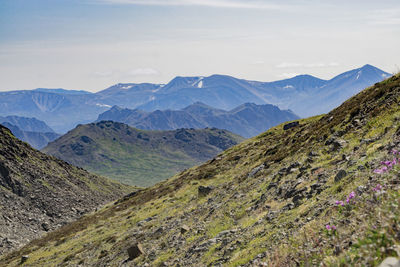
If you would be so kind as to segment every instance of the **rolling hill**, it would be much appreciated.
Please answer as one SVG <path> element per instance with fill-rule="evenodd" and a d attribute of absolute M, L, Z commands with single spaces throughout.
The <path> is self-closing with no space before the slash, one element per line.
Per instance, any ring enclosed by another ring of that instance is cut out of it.
<path fill-rule="evenodd" d="M 152 185 L 171 176 L 180 171 L 210 159 L 222 151 L 241 142 L 243 138 L 227 131 L 213 128 L 205 129 L 181 129 L 170 131 L 151 131 L 139 130 L 122 123 L 107 121 L 99 122 L 79 126 L 48 145 L 42 151 L 76 165 L 97 173 L 125 183 L 140 186 L 147 186 Z"/>
<path fill-rule="evenodd" d="M 377 266 L 386 256 L 397 256 L 395 248 L 400 245 L 398 234 L 398 223 L 400 219 L 399 199 L 400 191 L 398 178 L 399 172 L 398 162 L 400 146 L 400 75 L 396 75 L 361 92 L 327 114 L 300 120 L 289 125 L 279 125 L 262 134 L 229 149 L 204 164 L 184 171 L 166 181 L 115 202 L 92 214 L 29 244 L 23 248 L 0 259 L 0 265 L 18 266 L 23 255 L 27 256 L 25 265 L 146 266 L 357 266 Z"/>
<path fill-rule="evenodd" d="M 252 137 L 266 130 L 283 122 L 298 119 L 300 118 L 289 110 L 281 110 L 277 107 L 269 104 L 259 105 L 248 103 L 239 106 L 232 110 L 228 111 L 213 108 L 200 102 L 197 102 L 185 108 L 177 111 L 171 110 L 148 112 L 137 110 L 124 109 L 116 106 L 105 112 L 100 114 L 97 121 L 110 120 L 125 123 L 136 128 L 148 130 L 170 130 L 182 128 L 194 128 L 199 129 L 209 127 L 214 127 L 227 130 L 247 138 Z"/>
<path fill-rule="evenodd" d="M 0 224 L 0 255 L 25 244 L 31 240 L 39 237 L 47 232 L 58 228 L 72 221 L 93 210 L 99 206 L 120 197 L 134 189 L 133 187 L 117 183 L 72 166 L 62 161 L 46 155 L 32 148 L 27 144 L 14 137 L 9 129 L 0 125 L 0 205 L 1 209 Z"/>

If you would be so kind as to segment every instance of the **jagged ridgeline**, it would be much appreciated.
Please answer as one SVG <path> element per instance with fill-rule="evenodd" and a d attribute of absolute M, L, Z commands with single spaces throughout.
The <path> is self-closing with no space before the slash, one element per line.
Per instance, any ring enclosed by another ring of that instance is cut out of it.
<path fill-rule="evenodd" d="M 0 264 L 14 266 L 19 264 L 23 255 L 27 265 L 36 266 L 53 265 L 116 266 L 258 266 L 263 263 L 272 266 L 321 265 L 326 266 L 353 265 L 366 266 L 377 265 L 384 257 L 395 254 L 394 247 L 399 244 L 398 223 L 400 217 L 397 166 L 382 174 L 374 173 L 382 161 L 392 157 L 391 151 L 400 146 L 400 76 L 397 75 L 361 92 L 328 114 L 302 120 L 285 128 L 281 125 L 229 149 L 203 165 L 189 169 L 166 181 L 146 189 L 107 206 L 94 214 L 89 215 L 66 227 L 53 232 L 2 258 Z"/>
<path fill-rule="evenodd" d="M 0 224 L 0 254 L 27 243 L 27 242 L 78 218 L 99 206 L 117 198 L 133 190 L 133 187 L 120 184 L 90 173 L 82 169 L 79 169 L 53 157 L 48 156 L 32 148 L 27 144 L 14 137 L 9 129 L 0 125 L 0 205 L 1 209 Z"/>

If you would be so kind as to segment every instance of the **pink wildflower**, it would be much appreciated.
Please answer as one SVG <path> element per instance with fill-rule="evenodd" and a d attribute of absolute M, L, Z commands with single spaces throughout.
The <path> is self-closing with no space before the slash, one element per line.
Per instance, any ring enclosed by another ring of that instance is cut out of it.
<path fill-rule="evenodd" d="M 336 230 L 336 226 L 332 225 L 329 225 L 329 224 L 324 227 L 329 231 L 331 230 L 334 231 Z"/>
<path fill-rule="evenodd" d="M 338 200 L 334 203 L 337 205 L 344 206 L 344 202 L 339 200 Z"/>
<path fill-rule="evenodd" d="M 377 192 L 382 190 L 382 186 L 379 184 L 377 184 L 376 187 L 373 188 L 373 191 Z"/>

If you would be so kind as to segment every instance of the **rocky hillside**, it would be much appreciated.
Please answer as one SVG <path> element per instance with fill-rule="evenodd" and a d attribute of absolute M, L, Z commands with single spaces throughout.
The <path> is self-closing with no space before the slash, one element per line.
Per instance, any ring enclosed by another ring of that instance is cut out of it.
<path fill-rule="evenodd" d="M 12 135 L 10 130 L 0 125 L 0 205 L 1 209 L 0 224 L 0 255 L 46 233 L 70 222 L 93 210 L 103 204 L 121 196 L 135 188 L 110 181 L 105 178 L 94 175 L 33 149 L 27 144 L 19 140 Z"/>
<path fill-rule="evenodd" d="M 299 117 L 289 110 L 281 110 L 276 106 L 268 104 L 263 105 L 259 105 L 248 103 L 241 105 L 232 110 L 228 111 L 213 108 L 200 102 L 197 102 L 181 110 L 169 110 L 149 112 L 138 110 L 125 109 L 115 106 L 109 110 L 99 115 L 98 121 L 109 120 L 125 123 L 136 128 L 148 130 L 170 130 L 182 128 L 194 128 L 199 129 L 209 127 L 215 127 L 233 132 L 246 138 L 250 138 L 263 132 L 272 127 L 284 122 L 299 119 Z"/>
<path fill-rule="evenodd" d="M 203 165 L 189 169 L 164 182 L 138 192 L 28 244 L 23 248 L 0 259 L 0 265 L 17 266 L 21 261 L 30 266 L 71 266 L 75 265 L 88 266 L 338 266 L 377 266 L 385 256 L 394 256 L 400 243 L 398 234 L 400 217 L 399 199 L 400 191 L 399 183 L 398 150 L 400 146 L 400 74 L 363 91 L 334 110 L 327 114 L 276 127 L 256 137 L 229 149 Z"/>
<path fill-rule="evenodd" d="M 173 175 L 180 171 L 210 159 L 222 151 L 241 142 L 243 138 L 227 131 L 213 128 L 207 129 L 180 129 L 172 131 L 149 131 L 139 130 L 122 123 L 106 121 L 84 125 L 81 125 L 48 145 L 43 151 L 48 154 L 55 156 L 72 164 L 125 183 L 140 186 L 147 186 L 152 185 Z"/>

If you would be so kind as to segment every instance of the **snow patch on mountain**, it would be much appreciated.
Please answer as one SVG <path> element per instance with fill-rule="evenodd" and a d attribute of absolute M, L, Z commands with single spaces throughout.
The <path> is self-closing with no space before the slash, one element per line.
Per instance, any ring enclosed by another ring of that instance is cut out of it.
<path fill-rule="evenodd" d="M 98 103 L 96 103 L 96 106 L 103 107 L 111 108 L 111 105 L 104 104 Z"/>
<path fill-rule="evenodd" d="M 356 80 L 358 80 L 359 79 L 361 74 L 362 74 L 362 73 L 361 69 L 357 74 Z"/>
<path fill-rule="evenodd" d="M 282 88 L 287 89 L 292 89 L 295 87 L 291 85 L 286 85 L 286 86 Z"/>
<path fill-rule="evenodd" d="M 199 77 L 199 79 L 192 84 L 193 87 L 202 88 L 203 88 L 203 81 L 204 77 Z"/>

